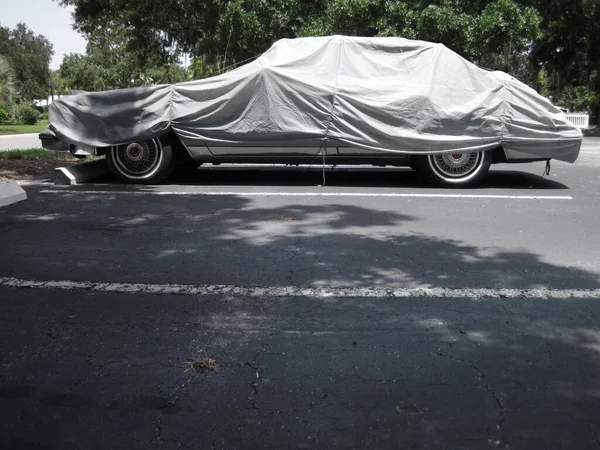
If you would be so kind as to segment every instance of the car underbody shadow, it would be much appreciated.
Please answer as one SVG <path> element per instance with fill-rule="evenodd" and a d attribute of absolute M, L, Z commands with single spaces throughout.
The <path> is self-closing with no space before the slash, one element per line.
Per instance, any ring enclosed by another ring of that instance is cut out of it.
<path fill-rule="evenodd" d="M 199 185 L 214 186 L 231 185 L 254 186 L 316 186 L 363 187 L 409 188 L 436 188 L 427 185 L 417 171 L 407 168 L 384 168 L 363 166 L 357 167 L 326 167 L 324 172 L 320 167 L 248 166 L 203 166 L 194 170 L 185 169 L 176 172 L 166 183 L 174 185 Z M 564 184 L 545 178 L 533 173 L 511 170 L 492 170 L 476 189 L 525 189 L 546 190 L 569 189 Z"/>

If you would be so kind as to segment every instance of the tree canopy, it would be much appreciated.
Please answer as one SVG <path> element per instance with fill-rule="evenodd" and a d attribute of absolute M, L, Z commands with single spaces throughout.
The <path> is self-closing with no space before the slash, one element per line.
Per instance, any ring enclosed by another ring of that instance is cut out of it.
<path fill-rule="evenodd" d="M 4 57 L 5 64 L 9 65 L 13 80 L 13 100 L 26 101 L 45 98 L 49 92 L 50 76 L 49 64 L 53 54 L 53 46 L 44 36 L 36 34 L 23 23 L 19 23 L 14 29 L 0 26 L 0 56 Z"/>
<path fill-rule="evenodd" d="M 127 31 L 123 26 L 116 24 L 112 27 L 101 28 L 89 35 L 85 54 L 69 54 L 65 56 L 59 70 L 58 76 L 54 81 L 58 90 L 69 90 L 73 89 L 91 91 L 105 90 L 135 86 L 142 84 L 169 83 L 186 80 L 186 70 L 178 63 L 178 54 L 158 47 L 138 47 L 130 38 Z"/>
<path fill-rule="evenodd" d="M 220 67 L 241 62 L 262 53 L 276 40 L 285 37 L 336 34 L 372 36 L 396 36 L 440 42 L 479 65 L 508 72 L 564 104 L 570 102 L 584 108 L 598 108 L 600 43 L 600 4 L 595 0 L 143 0 L 59 0 L 61 4 L 73 6 L 76 27 L 91 38 L 91 46 L 108 30 L 119 30 L 118 44 L 114 51 L 118 54 L 122 49 L 129 62 L 135 61 L 139 73 L 158 67 L 172 67 L 182 53 L 190 54 L 194 63 L 192 76 L 211 73 L 207 66 Z M 123 69 L 122 74 L 106 85 L 130 85 L 134 70 Z M 94 48 L 89 48 L 87 56 L 95 61 L 93 66 L 104 67 L 110 63 L 93 56 Z M 87 65 L 65 59 L 64 64 L 81 65 L 81 77 L 85 78 Z M 110 60 L 111 67 L 118 67 L 123 62 Z"/>

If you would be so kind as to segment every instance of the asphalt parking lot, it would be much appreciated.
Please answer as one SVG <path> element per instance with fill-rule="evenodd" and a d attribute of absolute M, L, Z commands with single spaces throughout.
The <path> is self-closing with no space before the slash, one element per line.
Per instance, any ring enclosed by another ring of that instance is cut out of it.
<path fill-rule="evenodd" d="M 580 159 L 576 165 L 554 163 L 550 176 L 542 178 L 543 164 L 495 166 L 485 183 L 475 190 L 427 189 L 412 170 L 368 168 L 327 170 L 325 187 L 320 170 L 207 167 L 182 175 L 161 186 L 122 186 L 109 179 L 65 188 L 41 180 L 24 185 L 29 200 L 0 209 L 0 408 L 0 449 L 284 448 L 579 449 L 600 448 L 600 207 L 600 138 L 586 138 Z"/>

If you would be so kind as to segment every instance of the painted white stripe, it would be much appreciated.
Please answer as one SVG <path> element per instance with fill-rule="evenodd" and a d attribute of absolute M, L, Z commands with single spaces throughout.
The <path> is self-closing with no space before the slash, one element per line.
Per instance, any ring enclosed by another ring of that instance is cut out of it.
<path fill-rule="evenodd" d="M 16 278 L 0 277 L 0 286 L 19 288 L 73 290 L 84 290 L 98 292 L 162 294 L 181 295 L 222 295 L 240 297 L 271 297 L 275 298 L 290 297 L 342 298 L 355 297 L 402 298 L 433 298 L 510 299 L 524 298 L 541 299 L 600 299 L 600 289 L 550 289 L 546 288 L 534 289 L 440 288 L 400 288 L 366 287 L 331 288 L 284 286 L 258 287 L 246 287 L 230 285 L 153 284 L 137 283 L 118 283 L 62 280 L 48 281 L 29 280 Z"/>
<path fill-rule="evenodd" d="M 419 193 L 414 193 L 340 192 L 246 192 L 224 191 L 199 191 L 195 192 L 175 191 L 156 191 L 152 192 L 146 191 L 93 191 L 58 189 L 48 189 L 39 191 L 42 193 L 60 193 L 98 195 L 145 195 L 168 196 L 255 196 L 304 197 L 386 197 L 409 198 L 429 198 L 502 199 L 531 200 L 573 200 L 572 196 L 546 196 L 522 195 L 467 194 Z"/>

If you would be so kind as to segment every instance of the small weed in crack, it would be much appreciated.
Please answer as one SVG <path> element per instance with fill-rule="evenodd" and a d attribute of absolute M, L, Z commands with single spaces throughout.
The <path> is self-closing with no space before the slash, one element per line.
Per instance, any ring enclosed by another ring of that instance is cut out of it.
<path fill-rule="evenodd" d="M 219 369 L 219 365 L 216 359 L 211 357 L 200 358 L 192 359 L 186 363 L 187 366 L 184 372 L 192 372 L 204 375 L 207 375 L 213 373 L 217 373 Z"/>

